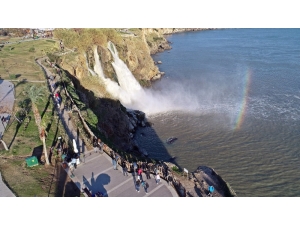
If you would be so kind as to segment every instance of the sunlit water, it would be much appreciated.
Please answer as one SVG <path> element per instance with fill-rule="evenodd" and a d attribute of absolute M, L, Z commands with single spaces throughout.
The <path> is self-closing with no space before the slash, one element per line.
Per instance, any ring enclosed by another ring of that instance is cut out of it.
<path fill-rule="evenodd" d="M 136 135 L 139 145 L 147 150 L 150 156 L 167 160 L 172 156 L 176 156 L 176 163 L 192 172 L 200 165 L 205 165 L 213 168 L 229 183 L 239 196 L 300 196 L 300 101 L 300 29 L 225 29 L 209 31 L 184 33 L 169 36 L 168 40 L 172 42 L 172 50 L 154 55 L 154 60 L 164 62 L 158 66 L 167 74 L 152 87 L 156 91 L 178 88 L 180 102 L 187 97 L 193 99 L 193 103 L 187 101 L 187 109 L 193 108 L 193 111 L 170 111 L 149 116 L 149 120 L 154 123 L 153 128 L 140 129 Z M 166 144 L 165 140 L 173 135 L 179 139 L 170 145 Z"/>

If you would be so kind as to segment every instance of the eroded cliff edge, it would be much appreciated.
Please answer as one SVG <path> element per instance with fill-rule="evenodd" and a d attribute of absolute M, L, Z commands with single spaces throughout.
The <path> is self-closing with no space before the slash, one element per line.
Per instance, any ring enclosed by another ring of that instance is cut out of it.
<path fill-rule="evenodd" d="M 152 81 L 161 77 L 161 73 L 150 55 L 172 48 L 163 35 L 197 29 L 176 29 L 169 28 L 167 29 L 146 28 L 142 29 L 56 29 L 54 32 L 55 37 L 59 39 L 64 48 L 58 55 L 52 57 L 60 67 L 66 71 L 75 84 L 78 93 L 81 99 L 98 117 L 97 129 L 117 148 L 122 149 L 127 151 L 138 150 L 138 146 L 134 143 L 132 139 L 134 132 L 139 125 L 144 126 L 147 124 L 143 116 L 136 116 L 126 110 L 117 99 L 114 98 L 106 89 L 105 84 L 101 83 L 91 72 L 88 68 L 94 69 L 96 64 L 95 57 L 99 57 L 99 61 L 103 70 L 104 76 L 114 81 L 118 82 L 114 69 L 112 65 L 113 59 L 111 53 L 108 49 L 107 44 L 110 40 L 115 45 L 120 58 L 127 66 L 141 86 L 145 87 L 150 86 Z M 143 115 L 143 113 L 135 112 L 138 115 Z M 97 55 L 94 54 L 96 49 Z"/>

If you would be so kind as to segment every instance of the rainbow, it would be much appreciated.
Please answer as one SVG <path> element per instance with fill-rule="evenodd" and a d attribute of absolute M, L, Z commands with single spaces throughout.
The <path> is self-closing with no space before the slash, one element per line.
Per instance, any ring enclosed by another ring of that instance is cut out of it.
<path fill-rule="evenodd" d="M 248 69 L 245 77 L 244 84 L 243 95 L 243 99 L 239 108 L 239 112 L 237 118 L 235 122 L 235 126 L 234 130 L 238 130 L 240 129 L 245 117 L 246 113 L 247 106 L 248 100 L 249 91 L 251 82 L 251 78 L 252 72 L 250 69 Z"/>

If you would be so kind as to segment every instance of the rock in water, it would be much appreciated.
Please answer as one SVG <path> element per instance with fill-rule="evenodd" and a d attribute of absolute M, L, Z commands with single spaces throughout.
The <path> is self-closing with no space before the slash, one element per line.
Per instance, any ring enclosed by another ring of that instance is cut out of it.
<path fill-rule="evenodd" d="M 167 144 L 171 144 L 179 138 L 173 137 L 171 137 L 167 139 L 166 142 Z"/>

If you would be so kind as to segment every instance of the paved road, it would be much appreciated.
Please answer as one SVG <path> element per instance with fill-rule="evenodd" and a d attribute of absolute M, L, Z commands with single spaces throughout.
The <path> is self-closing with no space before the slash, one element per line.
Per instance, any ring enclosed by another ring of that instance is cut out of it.
<path fill-rule="evenodd" d="M 0 79 L 0 119 L 4 116 L 6 118 L 11 112 L 13 108 L 15 96 L 14 95 L 14 86 L 11 82 L 4 80 Z M 0 120 L 0 140 L 2 136 L 3 136 L 6 125 L 7 127 L 7 122 L 3 122 Z"/>
<path fill-rule="evenodd" d="M 0 173 L 0 197 L 16 197 L 13 193 L 6 185 L 3 181 L 2 179 L 1 172 Z"/>
<path fill-rule="evenodd" d="M 66 170 L 70 177 L 80 190 L 86 186 L 92 193 L 96 193 L 98 191 L 102 192 L 106 197 L 178 197 L 177 193 L 173 187 L 168 185 L 162 178 L 159 184 L 156 184 L 154 177 L 151 174 L 151 179 L 146 179 L 146 175 L 142 174 L 143 179 L 147 181 L 149 186 L 147 195 L 144 190 L 141 186 L 138 193 L 135 188 L 135 183 L 136 177 L 129 173 L 128 172 L 128 176 L 123 176 L 122 169 L 119 165 L 117 170 L 114 171 L 111 158 L 105 153 L 95 153 L 94 150 L 86 153 L 84 158 L 82 156 L 82 163 L 78 165 L 76 169 L 72 168 L 71 169 L 67 168 Z"/>

